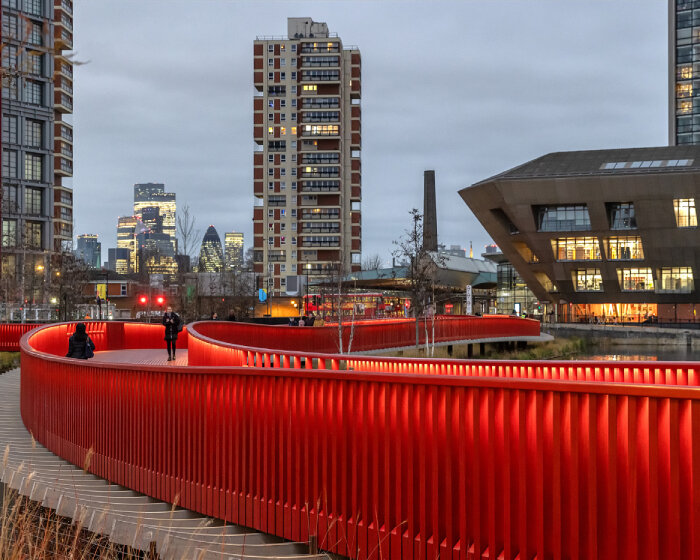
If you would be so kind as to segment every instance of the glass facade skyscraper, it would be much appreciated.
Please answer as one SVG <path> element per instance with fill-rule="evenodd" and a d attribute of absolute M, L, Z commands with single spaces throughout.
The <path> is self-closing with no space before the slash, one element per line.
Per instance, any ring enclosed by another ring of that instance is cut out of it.
<path fill-rule="evenodd" d="M 674 145 L 700 143 L 700 0 L 669 0 L 669 144 Z"/>

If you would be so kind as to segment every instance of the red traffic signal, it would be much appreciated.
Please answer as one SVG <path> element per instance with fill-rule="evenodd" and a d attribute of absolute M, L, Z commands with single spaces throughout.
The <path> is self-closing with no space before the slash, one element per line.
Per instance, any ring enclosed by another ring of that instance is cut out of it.
<path fill-rule="evenodd" d="M 156 297 L 156 301 L 157 305 L 161 306 L 165 303 L 165 299 L 164 296 L 161 295 Z"/>
<path fill-rule="evenodd" d="M 148 300 L 147 296 L 143 295 L 141 296 L 140 296 L 138 300 L 141 305 L 145 305 L 146 304 Z"/>

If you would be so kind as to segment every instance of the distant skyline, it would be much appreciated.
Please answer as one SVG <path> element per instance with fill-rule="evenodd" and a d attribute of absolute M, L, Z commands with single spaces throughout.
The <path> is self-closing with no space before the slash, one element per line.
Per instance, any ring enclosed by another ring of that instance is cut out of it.
<path fill-rule="evenodd" d="M 73 182 L 75 202 L 74 234 L 97 233 L 105 249 L 116 246 L 116 217 L 131 214 L 133 184 L 158 181 L 177 194 L 178 210 L 188 203 L 202 237 L 210 224 L 220 231 L 242 231 L 249 247 L 252 241 L 252 112 L 253 94 L 252 46 L 256 35 L 285 35 L 287 16 L 308 16 L 324 22 L 348 44 L 358 44 L 363 57 L 363 257 L 377 253 L 389 263 L 394 241 L 409 227 L 411 207 L 422 208 L 423 170 L 435 168 L 439 242 L 473 247 L 477 256 L 490 239 L 458 195 L 459 189 L 551 151 L 667 145 L 667 7 L 665 2 L 504 1 L 497 4 L 487 1 L 343 1 L 330 3 L 277 1 L 102 0 L 98 2 L 75 2 L 75 59 L 89 63 L 75 68 L 75 166 Z"/>

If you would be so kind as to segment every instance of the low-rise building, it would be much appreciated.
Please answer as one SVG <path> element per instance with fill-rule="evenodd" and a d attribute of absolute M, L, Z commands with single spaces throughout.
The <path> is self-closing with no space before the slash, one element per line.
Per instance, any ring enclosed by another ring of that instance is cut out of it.
<path fill-rule="evenodd" d="M 560 320 L 621 322 L 667 321 L 674 322 L 695 321 L 700 297 L 693 278 L 700 273 L 700 239 L 695 202 L 700 198 L 700 146 L 673 146 L 669 147 L 567 152 L 548 154 L 461 190 L 461 196 L 538 299 L 547 303 L 545 313 L 556 314 Z"/>

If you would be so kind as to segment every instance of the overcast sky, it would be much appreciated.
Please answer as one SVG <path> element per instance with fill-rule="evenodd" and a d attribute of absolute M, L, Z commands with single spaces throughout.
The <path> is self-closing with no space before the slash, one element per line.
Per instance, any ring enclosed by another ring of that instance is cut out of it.
<path fill-rule="evenodd" d="M 458 189 L 551 151 L 667 145 L 667 2 L 659 0 L 614 1 L 578 0 L 342 1 L 322 2 L 203 0 L 76 0 L 74 19 L 76 60 L 90 62 L 75 69 L 74 100 L 75 153 L 74 174 L 75 233 L 99 233 L 105 261 L 108 247 L 116 246 L 116 217 L 132 214 L 133 183 L 160 182 L 177 195 L 178 209 L 188 203 L 202 234 L 213 223 L 222 238 L 225 231 L 244 231 L 247 246 L 252 245 L 253 75 L 253 41 L 257 35 L 286 35 L 286 17 L 308 17 L 324 22 L 348 45 L 358 45 L 362 55 L 363 256 L 377 253 L 389 262 L 393 243 L 409 225 L 409 209 L 422 206 L 423 170 L 436 169 L 439 242 L 467 247 L 472 240 L 477 255 L 490 239 L 458 195 Z"/>

